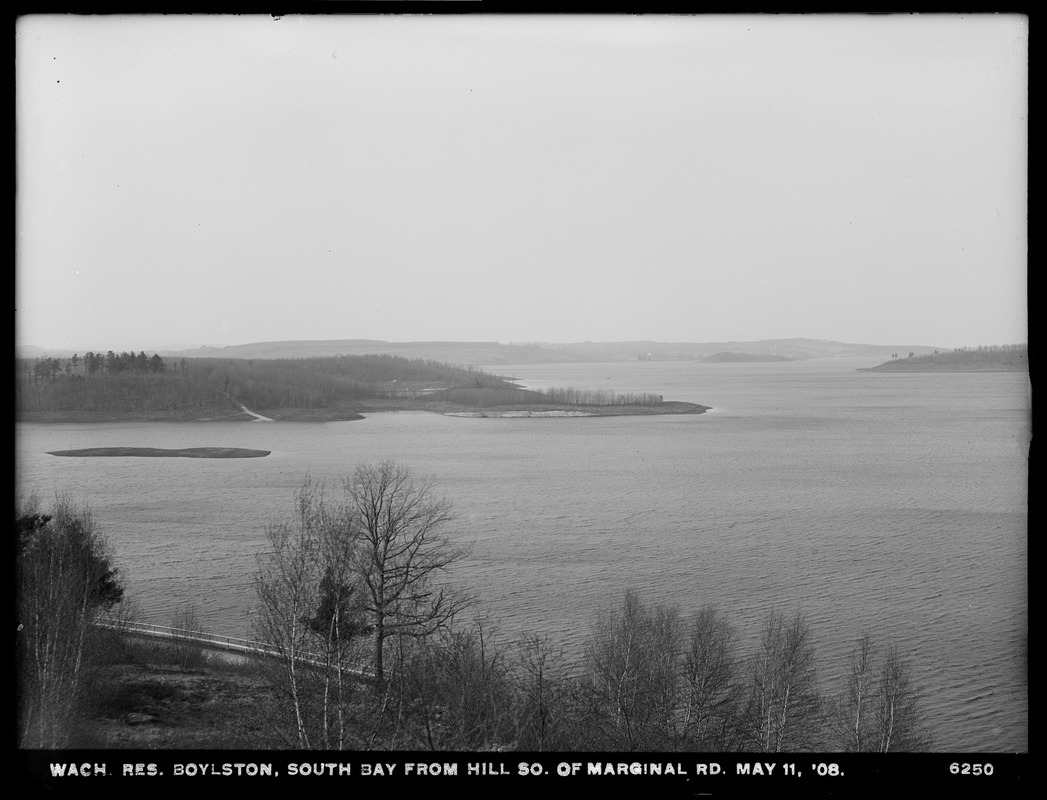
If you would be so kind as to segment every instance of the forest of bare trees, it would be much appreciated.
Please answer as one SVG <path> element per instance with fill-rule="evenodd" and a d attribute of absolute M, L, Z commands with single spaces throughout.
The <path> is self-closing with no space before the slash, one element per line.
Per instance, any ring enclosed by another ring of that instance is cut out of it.
<path fill-rule="evenodd" d="M 169 367 L 159 356 L 124 354 L 119 356 L 111 352 L 105 356 L 74 356 L 69 359 L 16 359 L 16 408 L 19 413 L 127 413 L 199 416 L 237 413 L 240 403 L 257 410 L 302 409 L 342 410 L 361 401 L 410 395 L 411 388 L 430 386 L 510 387 L 504 380 L 477 370 L 437 362 L 382 355 L 349 356 L 302 359 L 243 360 L 239 359 L 182 358 Z"/>
<path fill-rule="evenodd" d="M 316 410 L 345 413 L 357 408 L 417 402 L 456 404 L 474 409 L 510 405 L 582 405 L 605 406 L 654 405 L 662 402 L 662 396 L 648 393 L 623 393 L 602 389 L 555 388 L 542 391 L 523 389 L 512 382 L 479 369 L 387 355 L 373 355 L 294 359 L 240 359 L 182 358 L 169 366 L 158 354 L 148 359 L 144 352 L 115 354 L 111 351 L 104 356 L 92 353 L 63 360 L 52 358 L 16 360 L 16 407 L 18 414 L 132 414 L 165 417 L 217 417 L 239 413 L 241 404 L 274 417 L 285 411 Z"/>

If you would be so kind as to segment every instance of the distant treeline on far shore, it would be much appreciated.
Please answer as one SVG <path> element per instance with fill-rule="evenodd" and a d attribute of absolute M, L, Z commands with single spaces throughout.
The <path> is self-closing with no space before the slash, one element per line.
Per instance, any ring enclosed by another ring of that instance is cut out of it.
<path fill-rule="evenodd" d="M 1022 371 L 1029 369 L 1028 345 L 981 346 L 974 348 L 959 348 L 949 351 L 935 351 L 929 354 L 918 355 L 912 352 L 904 356 L 898 353 L 892 354 L 891 359 L 870 369 L 874 371 Z"/>

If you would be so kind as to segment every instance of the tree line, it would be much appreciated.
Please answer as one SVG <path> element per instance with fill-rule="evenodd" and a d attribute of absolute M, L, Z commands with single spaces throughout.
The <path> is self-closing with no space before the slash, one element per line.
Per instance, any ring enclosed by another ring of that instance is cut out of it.
<path fill-rule="evenodd" d="M 663 402 L 663 396 L 650 393 L 623 392 L 601 389 L 583 389 L 571 387 L 556 387 L 541 392 L 548 402 L 577 405 L 619 406 L 634 405 L 656 405 Z"/>
<path fill-rule="evenodd" d="M 178 360 L 171 368 L 158 356 L 142 361 L 144 353 L 100 356 L 65 359 L 16 359 L 16 408 L 21 412 L 78 412 L 183 414 L 190 416 L 238 413 L 240 403 L 257 410 L 276 412 L 281 409 L 322 409 L 340 412 L 361 401 L 401 396 L 408 387 L 424 385 L 508 386 L 504 380 L 480 371 L 431 361 L 384 355 L 345 356 L 324 358 L 255 360 L 198 358 Z"/>
<path fill-rule="evenodd" d="M 241 404 L 270 416 L 306 409 L 340 413 L 378 402 L 443 402 L 479 408 L 503 405 L 650 405 L 662 402 L 662 396 L 645 393 L 621 393 L 600 389 L 555 388 L 543 391 L 526 390 L 505 379 L 475 368 L 381 354 L 293 359 L 246 359 L 182 358 L 169 367 L 158 354 L 148 359 L 144 352 L 115 354 L 111 351 L 104 356 L 92 353 L 63 360 L 53 358 L 16 360 L 16 406 L 19 412 L 70 413 L 126 413 L 197 417 L 239 413 Z"/>
<path fill-rule="evenodd" d="M 15 505 L 17 623 L 16 628 L 17 740 L 19 747 L 54 748 L 66 746 L 77 718 L 83 709 L 97 675 L 95 669 L 107 647 L 106 634 L 93 624 L 122 602 L 125 590 L 107 545 L 88 508 L 76 508 L 68 498 L 57 498 L 53 508 L 45 513 L 34 496 Z"/>
<path fill-rule="evenodd" d="M 61 376 L 71 376 L 130 373 L 141 374 L 165 372 L 167 365 L 161 357 L 155 353 L 150 358 L 143 350 L 136 354 L 132 352 L 122 352 L 118 354 L 110 350 L 105 354 L 88 351 L 82 358 L 78 353 L 66 359 L 51 357 L 32 359 L 21 359 L 23 377 L 38 383 L 48 382 L 53 383 Z"/>
<path fill-rule="evenodd" d="M 1021 370 L 1029 368 L 1028 353 L 1028 345 L 1008 345 L 967 347 L 918 355 L 911 351 L 903 358 L 897 353 L 893 353 L 890 360 L 873 368 L 882 370 L 924 368 L 950 368 L 994 367 L 1005 369 Z"/>
<path fill-rule="evenodd" d="M 571 387 L 536 390 L 525 389 L 507 384 L 503 386 L 468 387 L 455 387 L 427 394 L 427 399 L 447 402 L 472 407 L 488 408 L 502 406 L 536 405 L 605 406 L 657 405 L 663 402 L 663 396 L 650 393 L 626 393 L 600 389 L 580 389 Z"/>

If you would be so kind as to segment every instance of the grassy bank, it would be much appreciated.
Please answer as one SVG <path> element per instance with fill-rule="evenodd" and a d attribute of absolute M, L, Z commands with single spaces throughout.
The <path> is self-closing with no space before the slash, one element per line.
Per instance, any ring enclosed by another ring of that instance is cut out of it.
<path fill-rule="evenodd" d="M 163 645 L 125 638 L 92 678 L 92 702 L 80 719 L 70 746 L 88 749 L 269 749 L 284 746 L 270 723 L 276 696 L 260 665 L 252 661 L 231 662 L 199 650 L 189 654 Z"/>

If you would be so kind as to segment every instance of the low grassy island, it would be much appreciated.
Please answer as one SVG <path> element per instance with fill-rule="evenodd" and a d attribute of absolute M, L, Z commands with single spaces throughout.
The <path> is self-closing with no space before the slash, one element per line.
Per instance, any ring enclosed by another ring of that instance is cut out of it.
<path fill-rule="evenodd" d="M 782 355 L 723 351 L 700 359 L 698 363 L 759 363 L 795 361 L 797 359 Z"/>
<path fill-rule="evenodd" d="M 65 457 L 170 457 L 193 458 L 255 458 L 268 456 L 271 451 L 240 448 L 218 447 L 205 447 L 173 449 L 133 447 L 103 447 L 56 451 L 49 452 L 50 455 Z"/>

